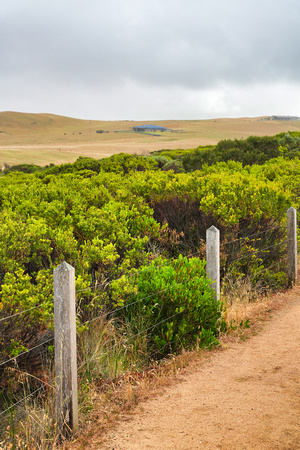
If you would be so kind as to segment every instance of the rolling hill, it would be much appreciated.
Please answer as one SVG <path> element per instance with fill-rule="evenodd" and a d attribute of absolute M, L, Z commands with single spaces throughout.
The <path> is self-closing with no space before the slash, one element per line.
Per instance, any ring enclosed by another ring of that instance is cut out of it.
<path fill-rule="evenodd" d="M 172 132 L 162 132 L 159 136 L 148 133 L 134 133 L 132 127 L 139 125 L 144 125 L 146 121 L 107 121 L 85 120 L 49 114 L 37 114 L 14 112 L 0 112 L 0 166 L 24 163 L 31 163 L 43 165 L 51 163 L 58 164 L 66 162 L 74 162 L 80 155 L 93 157 L 98 159 L 122 152 L 128 153 L 147 154 L 158 149 L 194 148 L 200 145 L 216 144 L 220 139 L 239 139 L 254 135 L 260 136 L 277 134 L 282 131 L 300 131 L 300 120 L 283 121 L 279 120 L 261 120 L 267 118 L 244 118 L 197 120 L 176 120 L 156 121 L 152 119 L 149 123 L 165 127 L 174 131 Z"/>

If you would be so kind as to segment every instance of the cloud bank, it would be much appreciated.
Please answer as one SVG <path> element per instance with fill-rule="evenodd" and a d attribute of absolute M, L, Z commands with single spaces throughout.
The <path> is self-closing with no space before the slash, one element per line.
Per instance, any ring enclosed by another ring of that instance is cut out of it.
<path fill-rule="evenodd" d="M 1 54 L 0 81 L 1 110 L 14 110 L 30 112 L 49 112 L 76 117 L 108 120 L 127 119 L 185 119 L 282 114 L 300 115 L 300 63 L 297 50 L 300 32 L 297 19 L 300 5 L 296 0 L 244 0 L 230 0 L 226 2 L 219 0 L 152 0 L 101 0 L 68 0 L 47 2 L 43 0 L 28 0 L 24 2 L 12 0 L 1 7 L 0 20 L 0 50 Z"/>

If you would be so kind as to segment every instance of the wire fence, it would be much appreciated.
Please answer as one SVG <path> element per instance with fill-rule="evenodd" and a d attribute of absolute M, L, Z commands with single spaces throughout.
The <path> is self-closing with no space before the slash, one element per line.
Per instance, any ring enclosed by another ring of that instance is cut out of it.
<path fill-rule="evenodd" d="M 162 353 L 166 347 L 171 347 L 169 346 L 183 340 L 185 337 L 197 331 L 198 331 L 198 327 L 195 327 L 187 332 L 182 334 L 181 336 L 177 336 L 168 342 L 167 342 L 162 346 L 158 349 L 151 352 L 144 358 L 139 358 L 138 362 L 131 362 L 128 368 L 126 369 L 130 372 L 134 370 L 142 368 L 145 362 L 153 360 L 155 356 Z M 121 340 L 117 343 L 109 348 L 110 349 L 105 349 L 105 352 L 102 352 L 101 357 L 97 358 L 92 358 L 89 360 L 85 360 L 82 364 L 90 363 L 90 362 L 99 360 L 99 359 L 108 354 L 112 350 L 118 346 L 121 346 L 124 341 L 132 339 L 148 331 L 156 326 L 153 326 L 129 338 Z M 82 394 L 79 396 L 79 400 L 84 400 L 86 394 Z M 165 360 L 169 358 L 174 353 L 170 352 L 164 359 Z"/>
<path fill-rule="evenodd" d="M 187 281 L 185 280 L 180 283 L 173 284 L 165 289 L 159 290 L 139 299 L 114 309 L 110 310 L 82 323 L 81 326 L 85 326 L 95 321 L 111 316 L 116 313 L 142 302 L 152 297 L 163 293 L 174 288 L 184 284 Z M 130 279 L 143 273 L 151 269 L 146 267 L 140 270 L 139 270 L 133 274 L 123 275 L 106 283 L 96 284 L 84 289 L 77 290 L 75 291 L 77 295 L 87 290 L 100 289 L 104 285 L 106 286 L 124 279 Z M 235 263 L 248 258 L 252 258 L 255 254 L 269 251 L 271 249 L 277 248 L 288 243 L 288 238 L 278 243 L 262 248 L 253 249 L 253 248 L 249 249 L 246 254 L 244 254 L 234 260 Z M 26 355 L 34 350 L 38 349 L 40 347 L 44 347 L 55 339 L 51 338 L 35 346 L 30 348 L 0 363 L 0 367 L 6 365 L 11 362 L 15 362 L 20 357 Z M 267 232 L 279 229 L 281 227 L 274 227 L 269 230 L 253 234 L 246 237 L 237 239 L 224 243 L 223 246 L 242 241 L 248 242 L 250 238 L 260 236 L 267 233 Z M 24 314 L 37 308 L 41 308 L 44 304 L 40 304 L 36 306 L 23 311 L 18 312 L 4 318 L 1 318 L 0 321 L 6 321 L 19 315 Z M 171 266 L 178 259 L 172 259 L 156 266 L 157 269 L 167 266 Z M 262 271 L 266 271 L 279 264 L 276 262 L 270 266 L 261 270 Z M 200 252 L 196 252 L 186 257 L 190 259 L 200 254 Z M 220 267 L 225 270 L 226 264 L 224 264 Z"/>
<path fill-rule="evenodd" d="M 20 311 L 6 317 L 0 319 L 0 322 L 6 321 L 14 317 L 24 314 L 28 312 L 42 307 L 43 305 L 44 304 L 39 304 L 41 305 L 38 305 L 28 309 Z"/>
<path fill-rule="evenodd" d="M 43 407 L 38 407 L 36 411 L 33 410 L 33 402 L 40 396 L 45 397 L 45 392 L 47 388 L 55 389 L 55 379 L 54 379 L 48 383 L 43 382 L 42 386 L 28 394 L 18 401 L 14 403 L 4 410 L 0 412 L 0 430 L 2 429 L 3 440 L 0 439 L 0 449 L 2 444 L 6 448 L 29 448 L 28 446 L 29 442 L 33 442 L 35 449 L 38 442 L 35 442 L 35 438 L 43 431 L 49 442 L 53 439 L 53 431 L 51 431 L 52 425 L 51 427 L 52 418 L 49 417 L 47 429 L 44 423 L 45 418 L 45 414 L 41 414 Z M 32 428 L 32 423 L 34 423 L 35 432 L 27 432 L 28 436 L 27 437 L 20 438 L 9 432 L 12 422 L 15 429 L 16 425 L 25 420 L 31 424 L 29 428 Z M 28 406 L 23 404 L 28 400 L 31 401 Z M 10 415 L 9 420 L 4 421 L 8 413 Z M 22 408 L 21 414 L 18 414 L 16 410 Z M 42 405 L 44 400 L 38 402 Z M 6 426 L 8 422 L 10 425 Z"/>
<path fill-rule="evenodd" d="M 95 321 L 112 315 L 125 309 L 127 309 L 144 301 L 150 298 L 166 292 L 172 289 L 182 285 L 186 283 L 186 280 L 182 281 L 183 282 L 173 284 L 168 287 L 164 289 L 158 290 L 148 295 L 138 299 L 130 303 L 127 303 L 122 306 L 119 307 L 108 311 L 92 319 L 82 323 L 83 327 Z"/>
<path fill-rule="evenodd" d="M 184 310 L 179 311 L 172 315 L 167 317 L 145 329 L 144 329 L 133 335 L 122 339 L 116 344 L 113 345 L 106 350 L 106 354 L 107 354 L 117 346 L 134 339 L 140 336 L 145 333 L 146 333 L 173 318 L 185 312 L 186 308 L 182 309 Z M 92 360 L 97 360 L 98 358 L 93 358 L 89 360 L 85 360 L 84 363 L 88 363 Z M 101 356 L 99 358 L 102 358 L 105 353 L 102 352 Z M 172 342 L 171 340 L 169 343 Z M 158 350 L 161 351 L 161 350 L 162 349 Z"/>
<path fill-rule="evenodd" d="M 283 228 L 275 226 L 263 231 L 252 234 L 221 243 L 221 248 L 227 248 L 231 245 L 233 248 L 237 243 L 239 247 L 239 254 L 233 261 L 227 260 L 219 267 L 223 270 L 228 269 L 228 265 L 245 260 L 252 260 L 266 255 L 272 250 L 278 249 L 282 252 L 285 251 L 290 241 L 289 237 L 261 248 L 260 247 L 263 235 L 267 237 L 272 233 Z M 118 347 L 126 347 L 131 342 L 143 335 L 145 335 L 161 325 L 165 323 L 169 322 L 177 316 L 186 313 L 187 308 L 183 308 L 158 321 L 152 325 L 148 326 L 129 336 L 113 337 L 103 341 L 103 349 L 99 355 L 89 356 L 82 360 L 78 368 L 81 370 L 85 366 L 103 359 L 108 353 L 113 351 Z M 158 289 L 144 296 L 139 292 L 132 291 L 129 297 L 131 300 L 114 308 L 106 309 L 105 305 L 102 305 L 103 311 L 96 316 L 82 322 L 80 326 L 88 330 L 93 323 L 103 320 L 107 320 L 120 314 L 123 310 L 136 307 L 153 297 L 161 295 L 185 285 L 188 279 L 177 283 L 173 283 L 169 286 L 163 289 Z M 138 269 L 134 269 L 134 272 L 125 273 L 118 277 L 112 280 L 107 280 L 101 283 L 95 283 L 88 287 L 76 290 L 77 303 L 83 293 L 93 291 L 95 296 L 98 290 L 102 291 L 106 290 L 115 283 L 126 281 L 131 281 L 134 286 L 134 277 L 138 278 L 143 274 L 151 270 L 150 266 Z M 158 349 L 151 350 L 149 354 L 130 364 L 128 370 L 132 370 L 141 365 L 158 357 L 167 347 L 172 348 L 172 344 L 177 343 L 189 334 L 199 331 L 196 327 L 179 336 L 176 336 L 165 343 Z M 45 390 L 47 386 L 54 388 L 54 381 L 49 383 L 43 383 L 41 387 L 36 389 L 0 411 L 0 418 L 5 416 L 17 408 L 21 408 L 23 403 L 35 397 Z M 16 367 L 18 364 L 18 359 L 42 347 L 47 348 L 54 339 L 54 336 L 21 352 L 15 356 L 10 357 L 0 363 L 0 372 L 12 362 Z M 11 312 L 12 314 L 0 319 L 0 322 L 5 322 L 44 306 L 40 304 L 22 311 Z M 283 264 L 286 257 L 282 257 L 265 267 L 261 264 L 260 273 L 268 271 Z M 169 260 L 165 260 L 156 264 L 153 262 L 157 270 L 167 266 L 174 267 L 178 260 L 176 258 Z M 199 251 L 186 256 L 187 259 L 196 258 L 203 255 L 203 251 Z M 27 443 L 40 431 L 38 430 L 32 436 L 27 439 Z M 243 248 L 242 244 L 247 244 L 249 248 Z M 189 279 L 197 278 L 197 274 Z"/>
<path fill-rule="evenodd" d="M 40 344 L 30 348 L 12 357 L 7 360 L 0 363 L 0 367 L 3 366 L 7 365 L 10 362 L 16 362 L 16 360 L 22 356 L 27 355 L 34 350 L 35 350 L 43 346 L 44 347 L 48 344 L 54 340 L 53 336 L 52 338 L 49 339 L 45 341 Z"/>
<path fill-rule="evenodd" d="M 28 399 L 33 396 L 45 389 L 45 385 L 42 385 L 42 386 L 31 393 L 24 397 L 18 401 L 14 403 L 4 410 L 0 412 L 0 417 L 7 413 L 9 411 L 13 408 L 15 408 L 19 406 Z"/>
<path fill-rule="evenodd" d="M 83 292 L 105 288 L 124 279 L 129 280 L 142 274 L 150 270 L 151 270 L 150 266 L 141 268 L 143 269 L 137 270 L 133 273 L 124 274 L 121 276 L 112 280 L 100 283 L 97 283 L 88 287 L 78 290 L 76 290 L 76 294 L 79 294 Z M 259 242 L 259 239 L 254 241 L 252 237 L 266 235 L 268 232 L 280 229 L 281 227 L 277 226 L 270 229 L 266 231 L 259 232 L 248 236 L 221 243 L 221 246 L 225 246 L 234 244 L 238 242 L 239 243 L 243 241 L 249 243 L 250 241 L 255 242 L 255 241 Z M 248 256 L 251 256 L 255 253 L 259 253 L 265 252 L 273 248 L 279 247 L 288 242 L 288 239 L 284 239 L 284 240 L 272 245 L 270 245 L 261 249 L 259 248 L 256 249 L 254 248 L 249 249 L 247 253 L 239 257 L 234 260 L 236 263 L 242 259 L 247 259 Z M 158 269 L 163 267 L 170 266 L 179 259 L 173 258 L 156 265 L 154 266 Z M 199 255 L 203 256 L 203 251 L 190 254 L 187 254 L 185 257 L 189 259 L 199 256 Z M 222 267 L 224 268 L 227 266 L 223 263 Z M 96 320 L 98 317 L 94 319 L 91 320 Z"/>
<path fill-rule="evenodd" d="M 278 243 L 262 248 L 251 248 L 246 251 L 246 254 L 244 254 L 239 257 L 234 259 L 235 260 L 230 263 L 235 263 L 240 261 L 244 259 L 249 259 L 258 254 L 268 253 L 271 249 L 273 249 L 284 246 L 286 247 L 286 244 L 290 241 L 287 239 L 284 240 Z M 220 267 L 225 268 L 226 268 L 227 264 L 224 264 Z"/>
<path fill-rule="evenodd" d="M 148 332 L 158 326 L 162 323 L 171 320 L 173 316 L 169 316 L 156 324 L 141 331 L 133 336 L 120 339 L 117 343 L 113 343 L 115 339 L 113 338 L 103 344 L 106 350 L 100 353 L 102 354 L 96 357 L 94 356 L 81 362 L 81 367 L 92 362 L 102 359 L 107 354 L 118 346 L 121 346 L 127 342 L 132 340 L 141 335 Z M 183 281 L 183 282 L 174 284 L 166 289 L 157 291 L 126 304 L 120 307 L 104 313 L 88 321 L 84 322 L 84 325 L 89 325 L 93 322 L 105 318 L 110 317 L 114 314 L 143 302 L 153 296 L 155 296 L 172 289 L 185 284 L 187 280 Z M 249 259 L 259 253 L 260 254 L 279 247 L 286 248 L 288 240 L 284 238 L 284 240 L 275 244 L 256 249 L 250 249 L 245 256 L 243 255 L 235 260 L 237 262 L 243 259 Z M 153 352 L 143 360 L 146 361 L 161 353 L 161 350 L 180 339 L 180 337 L 176 337 L 176 338 L 167 343 L 160 349 Z M 264 268 L 260 269 L 260 273 L 267 271 L 283 262 L 283 257 L 280 260 Z M 167 265 L 170 266 L 178 260 L 172 260 L 162 264 L 158 264 L 156 268 L 160 268 Z M 254 235 L 251 235 L 252 241 L 255 235 L 257 237 L 267 233 L 265 232 L 261 232 Z M 242 239 L 244 241 L 249 242 L 250 235 Z M 143 272 L 150 269 L 146 268 L 138 272 L 139 276 Z M 188 256 L 190 257 L 194 257 L 200 253 L 198 252 Z M 115 280 L 111 280 L 111 283 L 121 280 L 119 278 Z M 270 230 L 276 230 L 281 227 L 274 227 Z M 187 310 L 185 309 L 175 315 L 183 313 Z M 235 240 L 225 244 L 235 243 L 237 241 Z M 129 278 L 133 277 L 131 273 L 128 277 Z M 220 266 L 225 269 L 226 265 Z M 238 242 L 242 241 L 238 238 Z"/>

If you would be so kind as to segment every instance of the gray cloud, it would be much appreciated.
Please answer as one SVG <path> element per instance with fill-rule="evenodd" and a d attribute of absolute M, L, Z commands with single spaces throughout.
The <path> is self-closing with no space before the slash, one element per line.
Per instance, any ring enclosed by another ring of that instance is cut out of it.
<path fill-rule="evenodd" d="M 290 84 L 291 89 L 300 86 L 300 64 L 297 51 L 300 31 L 297 21 L 300 4 L 295 0 L 229 0 L 225 2 L 221 0 L 154 0 L 150 2 L 145 0 L 85 0 L 56 0 L 49 2 L 42 0 L 28 0 L 24 2 L 12 0 L 3 5 L 0 17 L 0 95 L 3 109 L 15 109 L 28 108 L 33 111 L 43 107 L 44 111 L 81 116 L 82 103 L 88 103 L 83 109 L 90 110 L 90 117 L 97 116 L 105 119 L 105 113 L 117 117 L 135 112 L 136 116 L 146 117 L 149 111 L 157 112 L 157 117 L 164 109 L 166 117 L 173 118 L 175 113 L 184 114 L 188 107 L 197 114 L 208 114 L 215 97 L 224 115 L 240 110 L 235 101 L 228 99 L 229 92 L 240 91 L 240 106 L 250 90 L 254 92 L 262 85 L 274 85 L 274 96 L 277 91 L 276 86 Z M 176 106 L 172 99 L 175 94 L 181 98 L 182 106 Z M 203 102 L 202 110 L 192 101 L 193 97 Z M 247 115 L 247 103 L 240 114 Z M 132 103 L 126 107 L 121 101 Z M 141 96 L 147 104 L 141 104 Z"/>

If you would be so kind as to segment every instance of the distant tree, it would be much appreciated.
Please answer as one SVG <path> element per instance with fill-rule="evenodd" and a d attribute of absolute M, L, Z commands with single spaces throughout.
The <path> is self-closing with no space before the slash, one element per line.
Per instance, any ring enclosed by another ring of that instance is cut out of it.
<path fill-rule="evenodd" d="M 18 165 L 14 165 L 10 167 L 9 166 L 5 168 L 4 173 L 5 174 L 7 174 L 11 172 L 19 172 L 28 173 L 28 174 L 43 170 L 43 167 L 32 164 L 20 164 Z"/>

